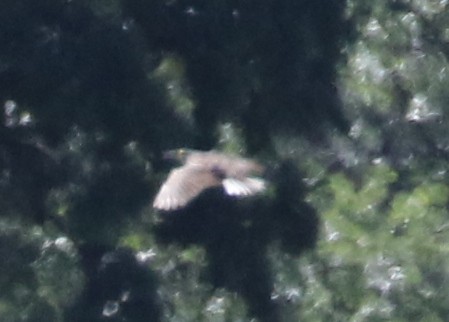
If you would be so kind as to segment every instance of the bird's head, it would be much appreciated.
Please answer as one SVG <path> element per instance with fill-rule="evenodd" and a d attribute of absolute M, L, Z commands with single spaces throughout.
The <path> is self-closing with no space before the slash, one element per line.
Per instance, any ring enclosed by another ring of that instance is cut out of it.
<path fill-rule="evenodd" d="M 163 158 L 167 160 L 172 160 L 184 163 L 191 152 L 191 150 L 183 148 L 179 148 L 181 149 L 169 150 L 164 152 L 163 154 Z"/>

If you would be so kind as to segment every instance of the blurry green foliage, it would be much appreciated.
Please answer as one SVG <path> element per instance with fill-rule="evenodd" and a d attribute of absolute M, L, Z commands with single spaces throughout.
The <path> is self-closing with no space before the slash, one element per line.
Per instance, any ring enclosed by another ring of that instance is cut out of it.
<path fill-rule="evenodd" d="M 79 257 L 73 242 L 64 236 L 52 236 L 44 232 L 40 227 L 26 225 L 22 222 L 3 218 L 0 221 L 0 255 L 2 259 L 0 266 L 1 276 L 0 285 L 3 290 L 0 299 L 0 315 L 3 321 L 63 321 L 63 310 L 71 305 L 81 293 L 84 286 L 85 277 L 79 266 Z"/>
<path fill-rule="evenodd" d="M 162 84 L 165 88 L 164 91 L 167 93 L 169 102 L 177 115 L 190 122 L 193 122 L 193 115 L 195 104 L 189 92 L 184 63 L 179 57 L 171 56 L 166 55 L 153 73 L 151 77 Z"/>
<path fill-rule="evenodd" d="M 391 192 L 398 179 L 397 173 L 382 161 L 367 168 L 358 185 L 342 174 L 331 175 L 327 184 L 318 190 L 314 198 L 333 196 L 333 201 L 323 206 L 316 202 L 323 215 L 323 224 L 322 237 L 317 247 L 318 263 L 316 270 L 322 277 L 324 286 L 332 290 L 333 296 L 328 309 L 336 305 L 346 311 L 346 316 L 358 321 L 363 313 L 363 320 L 381 317 L 390 320 L 406 320 L 424 308 L 423 298 L 433 303 L 431 308 L 424 316 L 435 310 L 436 314 L 441 317 L 445 316 L 445 310 L 441 310 L 443 298 L 438 293 L 441 281 L 436 284 L 435 276 L 447 270 L 447 264 L 448 248 L 444 246 L 446 232 L 441 231 L 441 227 L 447 222 L 448 214 L 446 207 L 448 200 L 448 186 L 438 182 L 423 182 L 410 192 Z M 318 293 L 316 298 L 308 301 L 318 301 L 322 294 Z"/>
<path fill-rule="evenodd" d="M 449 75 L 447 39 L 449 18 L 447 1 L 417 0 L 346 1 L 278 0 L 241 1 L 131 0 L 62 1 L 4 0 L 0 14 L 0 153 L 0 316 L 2 321 L 307 321 L 448 321 L 449 235 L 447 159 L 449 142 L 447 116 Z M 159 214 L 151 209 L 151 200 L 171 167 L 161 157 L 162 150 L 183 146 L 255 156 L 266 165 L 271 184 L 267 194 L 241 201 L 223 197 L 222 191 L 206 192 L 185 209 L 173 214 Z"/>

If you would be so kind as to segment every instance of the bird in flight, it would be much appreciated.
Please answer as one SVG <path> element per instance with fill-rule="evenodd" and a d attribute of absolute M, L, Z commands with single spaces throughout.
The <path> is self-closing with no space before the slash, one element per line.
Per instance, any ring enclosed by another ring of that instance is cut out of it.
<path fill-rule="evenodd" d="M 225 193 L 231 196 L 250 196 L 266 190 L 266 181 L 260 177 L 264 171 L 264 167 L 252 160 L 222 153 L 214 151 L 200 151 L 185 149 L 178 149 L 165 152 L 163 158 L 170 159 L 174 159 L 180 161 L 183 165 L 172 170 L 169 174 L 167 179 L 162 185 L 153 202 L 153 207 L 160 210 L 167 211 L 175 210 L 185 206 L 202 192 L 209 188 L 222 186 Z"/>

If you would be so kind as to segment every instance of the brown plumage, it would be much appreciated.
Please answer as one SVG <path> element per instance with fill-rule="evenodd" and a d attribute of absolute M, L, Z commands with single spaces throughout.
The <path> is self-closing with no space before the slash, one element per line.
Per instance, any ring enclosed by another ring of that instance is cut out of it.
<path fill-rule="evenodd" d="M 181 161 L 183 165 L 172 170 L 163 184 L 154 200 L 153 207 L 160 210 L 168 211 L 177 209 L 186 205 L 206 189 L 222 185 L 226 194 L 234 196 L 249 196 L 265 190 L 266 184 L 262 178 L 250 175 L 260 175 L 265 171 L 263 167 L 254 161 L 213 151 L 206 152 L 182 149 L 166 152 L 164 157 Z"/>

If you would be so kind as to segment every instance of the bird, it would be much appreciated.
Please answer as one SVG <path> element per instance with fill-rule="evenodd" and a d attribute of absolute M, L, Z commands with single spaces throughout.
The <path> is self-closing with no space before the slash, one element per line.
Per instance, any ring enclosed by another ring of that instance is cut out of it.
<path fill-rule="evenodd" d="M 239 197 L 250 196 L 262 192 L 266 189 L 267 183 L 261 176 L 264 172 L 264 167 L 255 161 L 245 158 L 215 151 L 201 151 L 182 148 L 174 150 L 166 151 L 163 155 L 164 159 L 173 159 L 182 163 L 181 166 L 171 170 L 166 180 L 162 185 L 153 202 L 153 208 L 164 211 L 173 211 L 184 207 L 204 191 L 210 188 L 218 187 L 222 186 L 224 191 L 227 195 Z"/>

